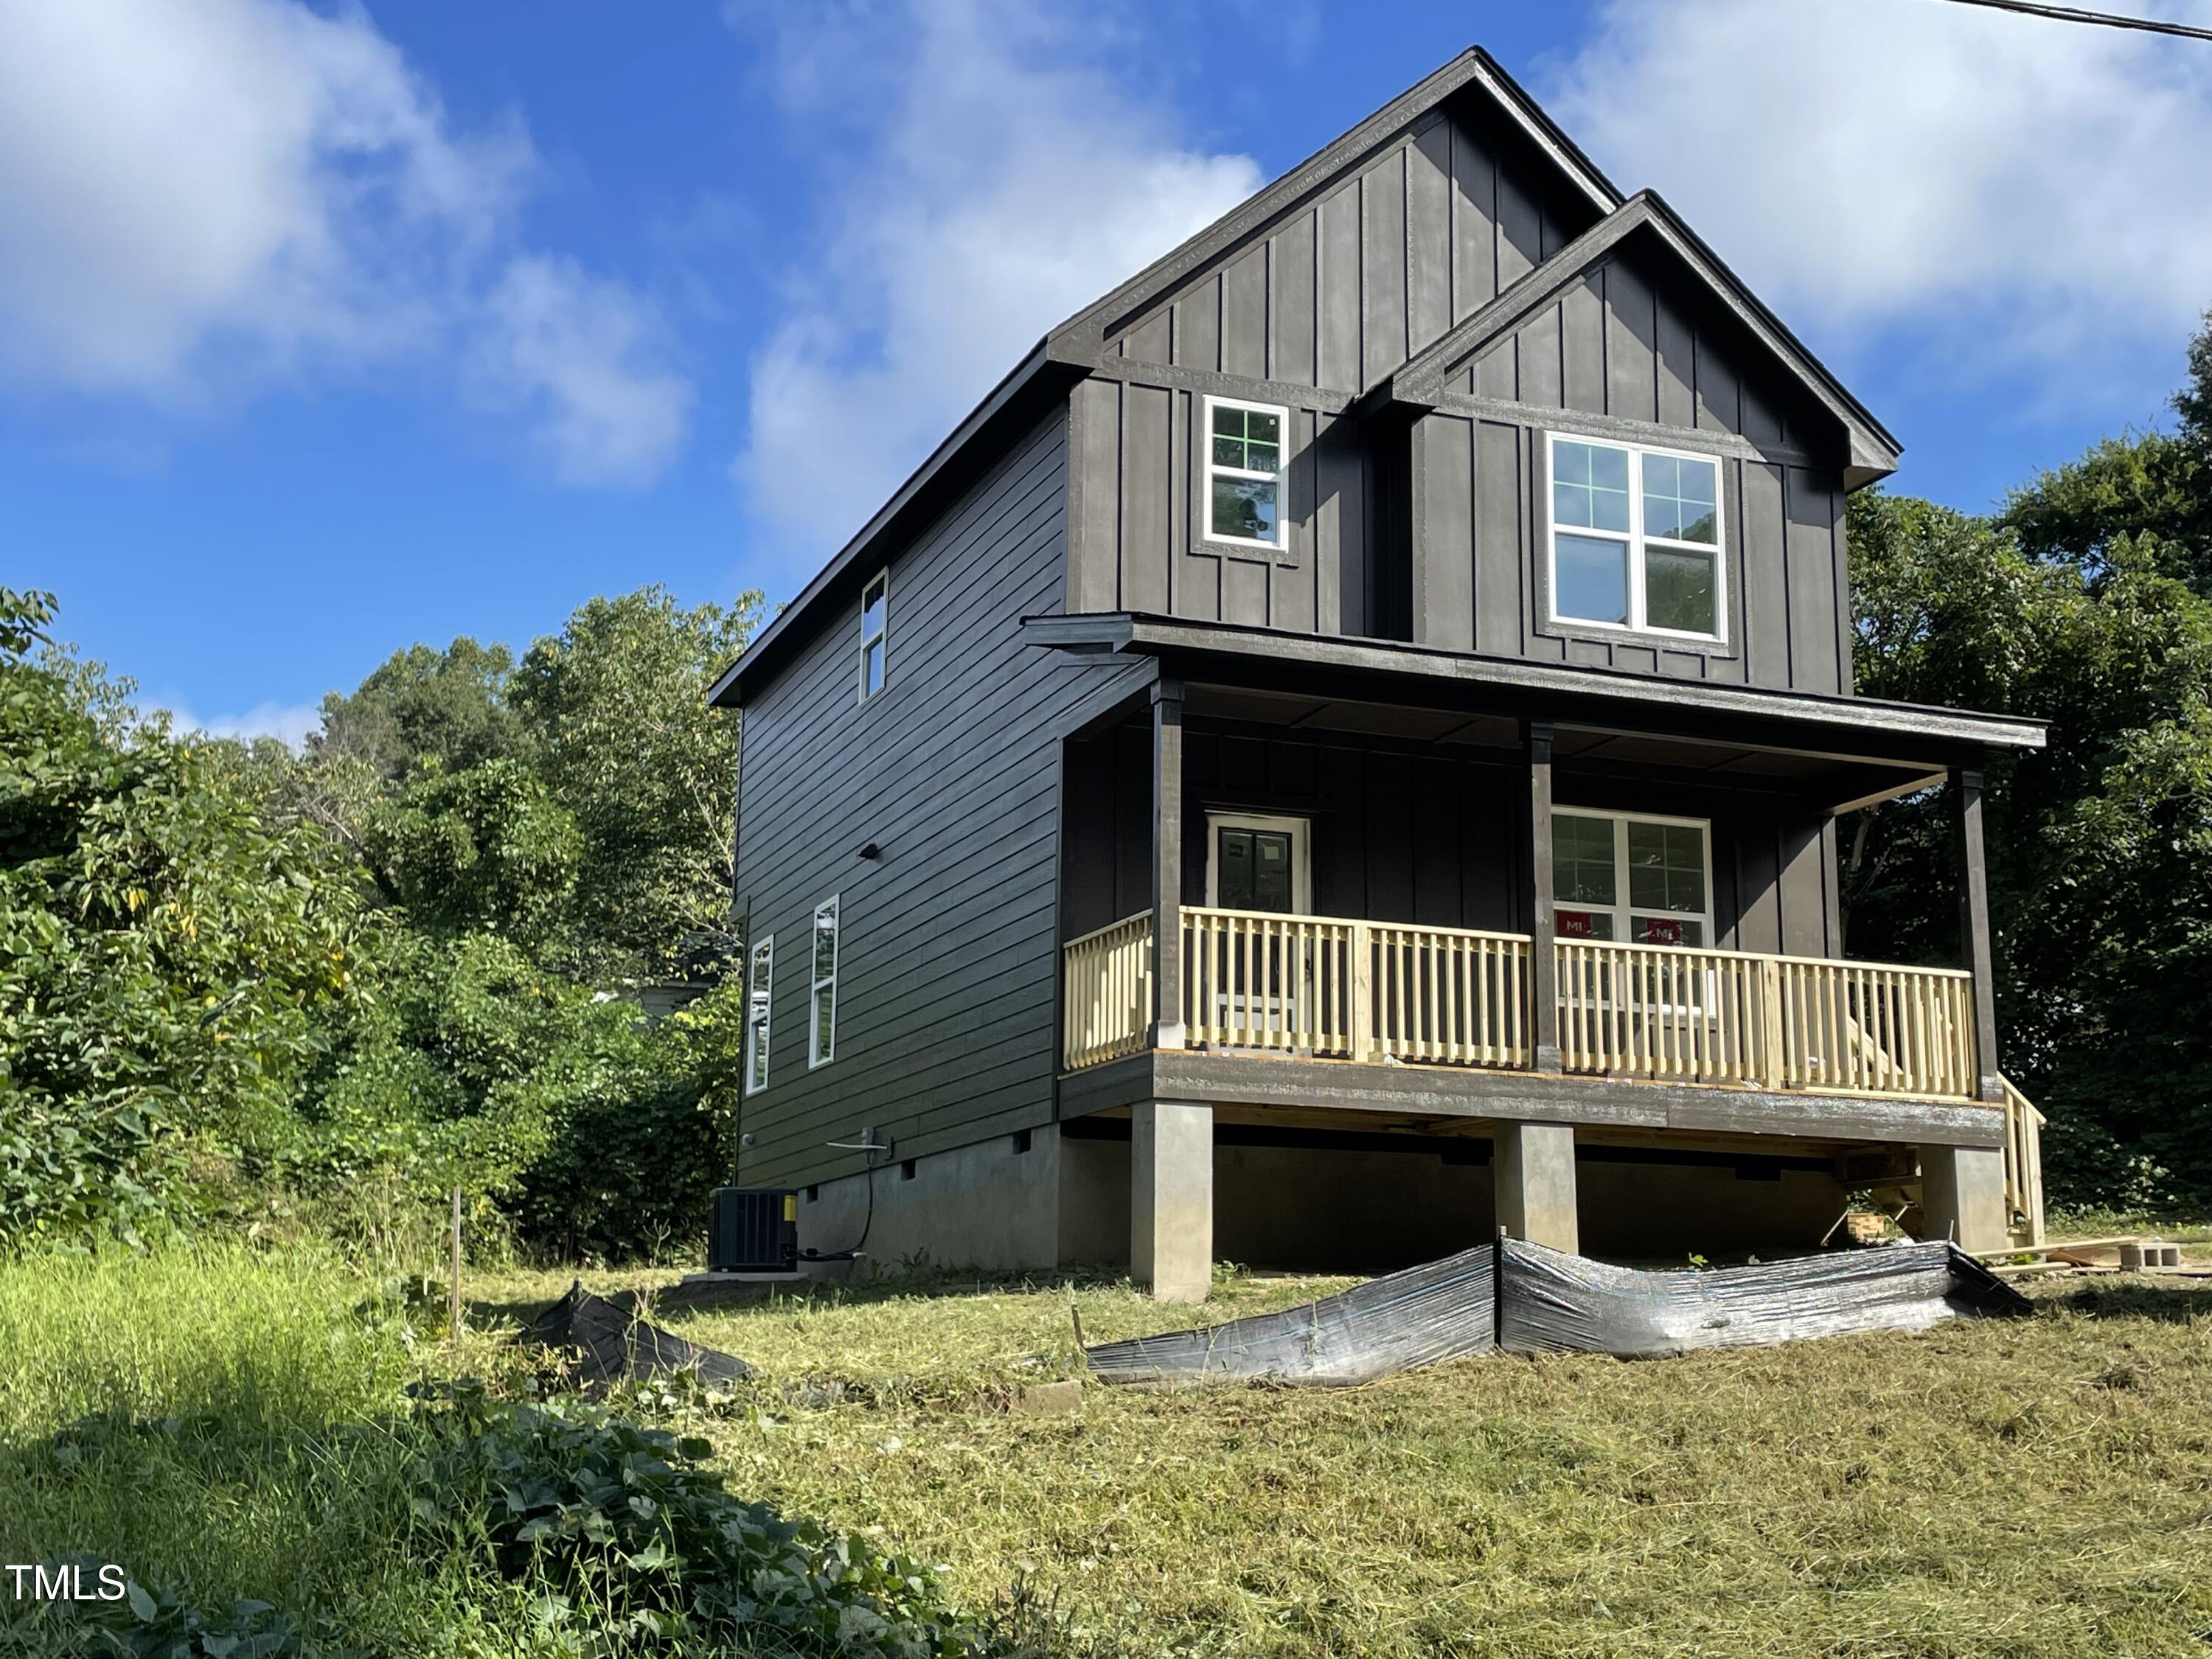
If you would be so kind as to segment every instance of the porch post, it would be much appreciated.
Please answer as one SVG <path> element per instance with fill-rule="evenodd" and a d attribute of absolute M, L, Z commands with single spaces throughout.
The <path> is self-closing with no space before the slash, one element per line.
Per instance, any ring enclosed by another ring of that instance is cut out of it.
<path fill-rule="evenodd" d="M 1528 983 L 1532 1065 L 1537 1072 L 1557 1073 L 1561 1069 L 1555 941 L 1553 830 L 1553 725 L 1550 721 L 1525 719 L 1520 724 L 1526 767 L 1526 811 L 1521 815 L 1522 863 L 1529 882 L 1528 917 L 1530 947 Z"/>
<path fill-rule="evenodd" d="M 1150 1047 L 1180 1049 L 1185 1043 L 1180 915 L 1182 875 L 1183 687 L 1180 682 L 1163 677 L 1152 686 L 1154 746 L 1154 798 L 1152 867 L 1153 1006 L 1151 1016 Z"/>
<path fill-rule="evenodd" d="M 1203 1302 L 1209 1292 L 1213 1249 L 1213 1112 L 1211 1105 L 1155 1100 L 1139 1102 L 1132 1109 L 1131 1170 L 1131 1273 L 1160 1301 Z"/>
<path fill-rule="evenodd" d="M 1963 964 L 1971 974 L 1978 1095 L 1983 1102 L 2002 1103 L 2003 1089 L 1997 1042 L 1982 805 L 1984 775 L 1978 767 L 1953 767 L 1949 775 L 1954 835 L 1960 873 L 1960 927 Z"/>

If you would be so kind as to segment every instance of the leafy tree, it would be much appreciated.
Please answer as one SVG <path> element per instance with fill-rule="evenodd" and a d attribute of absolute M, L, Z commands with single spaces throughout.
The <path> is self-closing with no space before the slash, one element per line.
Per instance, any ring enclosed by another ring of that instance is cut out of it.
<path fill-rule="evenodd" d="M 535 764 L 556 798 L 574 814 L 583 839 L 572 916 L 578 970 L 587 975 L 635 974 L 657 969 L 689 929 L 723 926 L 727 915 L 730 844 L 738 752 L 736 714 L 708 707 L 706 693 L 714 677 L 745 645 L 761 618 L 762 596 L 747 592 L 733 605 L 680 609 L 665 589 L 654 586 L 580 606 L 560 634 L 536 641 L 508 681 L 507 695 L 530 738 Z"/>
<path fill-rule="evenodd" d="M 363 844 L 380 883 L 416 925 L 446 934 L 489 931 L 534 945 L 559 926 L 574 887 L 580 842 L 573 817 L 555 802 L 545 786 L 518 761 L 495 760 L 454 775 L 432 770 L 372 810 Z"/>
<path fill-rule="evenodd" d="M 2190 383 L 2171 400 L 2179 424 L 2175 433 L 2136 432 L 2095 444 L 2081 459 L 2047 471 L 2008 497 L 2000 523 L 2016 532 L 2025 550 L 2036 558 L 2073 566 L 2094 581 L 2112 574 L 2114 548 L 2126 543 L 2143 567 L 2185 580 L 2201 595 L 2212 599 L 2212 312 L 2189 348 Z"/>
<path fill-rule="evenodd" d="M 2053 1193 L 2079 1201 L 2202 1206 L 2212 1196 L 2212 605 L 2182 576 L 2187 562 L 2149 529 L 2096 529 L 2069 546 L 2024 547 L 2016 523 L 2020 497 L 1999 524 L 1869 491 L 1850 507 L 1858 689 L 1869 695 L 2035 716 L 2052 722 L 2047 750 L 1993 762 L 1987 820 L 1999 1016 L 2007 1066 L 2051 1114 Z M 1944 961 L 1956 951 L 1955 872 L 1945 802 L 1932 795 L 1873 808 L 1853 829 L 1844 874 L 1851 950 L 1858 956 Z"/>
<path fill-rule="evenodd" d="M 0 590 L 0 1238 L 132 1230 L 150 1217 L 176 1212 L 191 1195 L 179 1179 L 192 1150 L 251 1159 L 277 1156 L 292 1137 L 294 1091 L 319 1054 L 322 1013 L 352 996 L 362 919 L 356 891 L 325 838 L 305 823 L 272 831 L 240 787 L 228 746 L 174 739 L 163 724 L 128 725 L 128 685 L 48 645 L 52 598 Z"/>
<path fill-rule="evenodd" d="M 453 773 L 516 755 L 523 739 L 502 693 L 514 665 L 511 653 L 502 645 L 483 646 L 464 635 L 442 650 L 419 643 L 393 654 L 349 695 L 329 694 L 322 704 L 323 729 L 308 738 L 309 751 L 326 760 L 348 758 L 362 762 L 384 778 L 399 780 L 426 758 Z"/>

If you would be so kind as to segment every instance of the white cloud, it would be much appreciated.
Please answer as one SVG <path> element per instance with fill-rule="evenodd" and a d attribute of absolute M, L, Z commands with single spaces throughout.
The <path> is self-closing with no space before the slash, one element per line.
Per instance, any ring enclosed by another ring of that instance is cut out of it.
<path fill-rule="evenodd" d="M 532 167 L 529 142 L 514 123 L 470 136 L 454 132 L 434 92 L 357 7 L 325 15 L 294 0 L 0 0 L 0 374 L 19 395 L 60 392 L 144 403 L 171 412 L 246 396 L 271 380 L 400 356 L 434 365 L 479 336 L 507 339 L 517 319 L 486 288 L 501 267 Z M 605 346 L 630 325 L 642 302 L 617 285 L 571 275 L 568 325 L 540 339 L 542 350 L 571 343 L 585 355 L 576 365 L 536 361 L 534 407 L 557 454 L 606 407 L 622 375 L 638 373 L 666 448 L 665 372 Z"/>
<path fill-rule="evenodd" d="M 2194 318 L 2212 299 L 2212 53 L 2172 40 L 1912 0 L 1609 0 L 1589 43 L 1555 76 L 1545 102 L 1625 188 L 1658 188 L 1779 311 L 1832 331 L 1973 318 L 1951 348 L 1990 367 L 2020 368 L 2036 352 L 2083 359 L 2106 346 L 2159 344 L 2172 360 Z M 2212 19 L 2209 0 L 2167 0 L 2164 13 Z"/>
<path fill-rule="evenodd" d="M 161 705 L 169 715 L 173 730 L 179 732 L 198 732 L 211 737 L 246 740 L 266 737 L 277 738 L 294 749 L 301 749 L 308 735 L 320 729 L 322 716 L 318 704 L 285 705 L 266 701 L 240 714 L 222 715 L 204 721 L 174 701 Z"/>
<path fill-rule="evenodd" d="M 1097 16 L 1079 33 L 1008 0 L 909 1 L 836 14 L 782 12 L 775 42 L 780 95 L 799 127 L 839 157 L 843 184 L 827 198 L 824 233 L 791 283 L 787 313 L 753 367 L 749 441 L 733 469 L 750 506 L 793 563 L 810 566 L 859 526 L 971 405 L 1049 328 L 1233 205 L 1262 181 L 1249 157 L 1207 154 L 1182 142 L 1164 114 L 1125 93 L 1096 57 Z M 857 110 L 881 112 L 880 124 L 860 131 L 841 126 Z"/>
<path fill-rule="evenodd" d="M 694 394 L 689 381 L 668 366 L 667 331 L 658 313 L 624 286 L 589 276 L 573 260 L 531 255 L 513 260 L 486 300 L 487 325 L 477 343 L 471 378 L 476 396 L 494 405 L 521 404 L 538 411 L 537 437 L 562 481 L 580 484 L 649 483 L 681 447 Z"/>

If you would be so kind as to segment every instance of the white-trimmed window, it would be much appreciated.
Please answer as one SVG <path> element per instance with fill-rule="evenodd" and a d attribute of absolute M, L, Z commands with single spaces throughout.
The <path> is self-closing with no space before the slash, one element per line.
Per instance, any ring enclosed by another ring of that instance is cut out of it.
<path fill-rule="evenodd" d="M 1205 399 L 1206 429 L 1204 505 L 1206 540 L 1280 550 L 1287 547 L 1285 441 L 1288 427 L 1288 409 L 1210 396 Z"/>
<path fill-rule="evenodd" d="M 1555 931 L 1558 937 L 1701 947 L 1712 945 L 1710 825 L 1704 820 L 1583 811 L 1555 811 L 1553 822 Z"/>
<path fill-rule="evenodd" d="M 838 962 L 839 897 L 833 896 L 816 907 L 812 931 L 809 1052 L 809 1069 L 828 1063 L 834 1057 Z"/>
<path fill-rule="evenodd" d="M 860 622 L 858 668 L 858 696 L 864 702 L 882 690 L 886 679 L 888 634 L 888 569 L 878 573 L 863 589 L 860 617 Z"/>
<path fill-rule="evenodd" d="M 744 1039 L 744 1072 L 746 1093 L 757 1093 L 767 1086 L 769 1073 L 770 1015 L 772 994 L 773 934 L 769 934 L 754 942 L 749 952 Z"/>
<path fill-rule="evenodd" d="M 1718 460 L 1712 457 L 1628 446 L 1554 433 L 1548 435 L 1551 486 L 1550 611 L 1553 621 L 1711 640 L 1723 638 L 1724 557 Z"/>

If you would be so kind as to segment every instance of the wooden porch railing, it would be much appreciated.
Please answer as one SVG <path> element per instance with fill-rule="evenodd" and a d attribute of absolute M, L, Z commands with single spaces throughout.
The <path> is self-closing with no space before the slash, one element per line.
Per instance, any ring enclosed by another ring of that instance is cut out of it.
<path fill-rule="evenodd" d="M 1152 998 L 1152 916 L 1144 911 L 1066 942 L 1063 947 L 1064 1064 L 1068 1070 L 1079 1069 L 1139 1052 L 1145 1048 Z"/>
<path fill-rule="evenodd" d="M 1747 1083 L 1856 1093 L 1972 1098 L 1975 1090 L 1970 975 L 1961 970 L 1893 967 L 1681 947 L 1586 941 L 1559 942 L 1561 1060 L 1568 1071 L 1623 1073 L 1693 1082 Z"/>
<path fill-rule="evenodd" d="M 2006 1134 L 2004 1168 L 2008 1224 L 2017 1241 L 2025 1246 L 2034 1247 L 2045 1244 L 2045 1203 L 2040 1152 L 2040 1132 L 2045 1121 L 2044 1115 L 2007 1079 L 2004 1084 Z"/>
<path fill-rule="evenodd" d="M 1521 935 L 1187 906 L 1182 912 L 1186 1027 L 1192 1042 L 1369 1060 L 1390 1058 L 1508 1067 L 1525 1062 L 1528 1053 L 1525 1012 L 1528 939 Z"/>
<path fill-rule="evenodd" d="M 1561 1059 L 1565 1070 L 1690 1082 L 1972 1100 L 1976 1087 L 1971 977 L 1961 970 L 1895 967 L 1661 945 L 1565 939 L 1557 943 Z M 1530 1060 L 1528 939 L 1524 935 L 1188 906 L 1181 911 L 1184 1024 L 1190 1043 L 1331 1057 L 1515 1067 Z M 1066 944 L 1064 1060 L 1070 1070 L 1139 1052 L 1146 1045 L 1152 990 L 1152 918 L 1142 912 Z M 2008 1116 L 2027 1125 L 2032 1106 Z"/>

